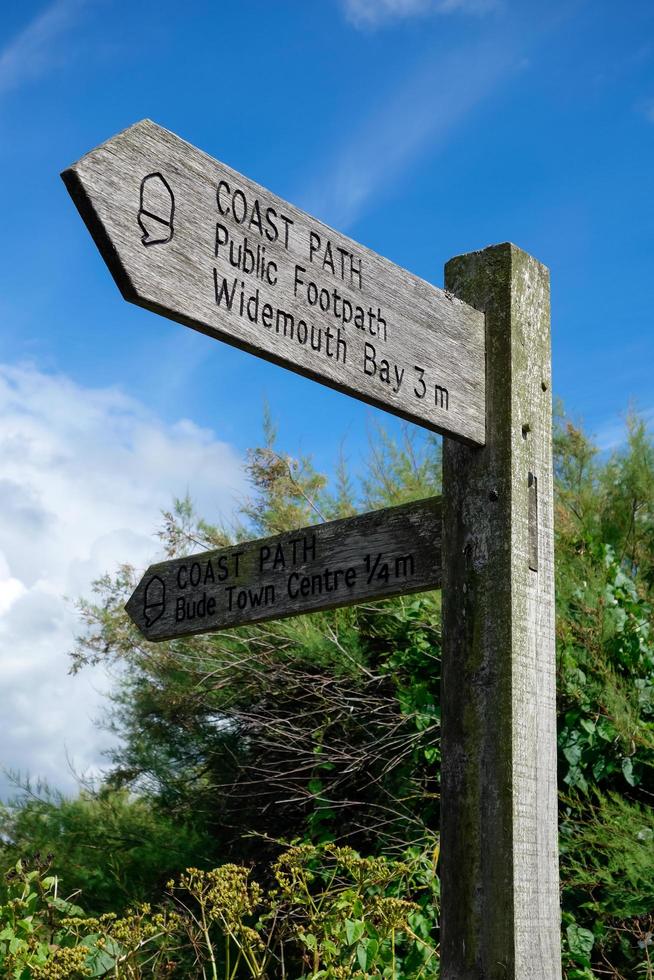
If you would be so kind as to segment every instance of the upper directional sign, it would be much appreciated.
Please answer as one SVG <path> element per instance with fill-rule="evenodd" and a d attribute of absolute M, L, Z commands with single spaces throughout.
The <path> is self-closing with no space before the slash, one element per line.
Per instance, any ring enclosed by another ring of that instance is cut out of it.
<path fill-rule="evenodd" d="M 61 175 L 125 299 L 431 429 L 477 445 L 485 442 L 485 375 L 484 318 L 481 313 L 326 226 L 147 119 L 98 146 Z"/>

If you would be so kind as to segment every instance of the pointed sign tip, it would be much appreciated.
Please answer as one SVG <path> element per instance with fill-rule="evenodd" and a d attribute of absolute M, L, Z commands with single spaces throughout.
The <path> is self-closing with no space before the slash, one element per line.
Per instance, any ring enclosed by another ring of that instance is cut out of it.
<path fill-rule="evenodd" d="M 129 302 L 138 302 L 138 293 L 117 251 L 98 214 L 78 169 L 79 165 L 75 164 L 61 172 L 60 176 L 68 192 L 110 271 L 124 299 Z"/>
<path fill-rule="evenodd" d="M 139 630 L 146 640 L 151 640 L 150 634 L 149 623 L 144 618 L 143 612 L 144 602 L 143 597 L 140 593 L 139 586 L 124 605 L 123 608 L 129 619 Z"/>

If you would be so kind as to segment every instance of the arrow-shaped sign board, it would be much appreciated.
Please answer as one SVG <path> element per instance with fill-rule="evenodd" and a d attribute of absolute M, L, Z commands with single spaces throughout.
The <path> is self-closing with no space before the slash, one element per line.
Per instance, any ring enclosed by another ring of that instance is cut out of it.
<path fill-rule="evenodd" d="M 439 588 L 441 581 L 441 498 L 433 498 L 340 520 L 150 566 L 126 605 L 127 612 L 148 640 L 157 641 L 334 608 L 371 600 Z"/>
<path fill-rule="evenodd" d="M 485 443 L 484 317 L 480 312 L 335 231 L 147 119 L 98 146 L 61 175 L 125 299 L 421 425 L 474 444 Z"/>

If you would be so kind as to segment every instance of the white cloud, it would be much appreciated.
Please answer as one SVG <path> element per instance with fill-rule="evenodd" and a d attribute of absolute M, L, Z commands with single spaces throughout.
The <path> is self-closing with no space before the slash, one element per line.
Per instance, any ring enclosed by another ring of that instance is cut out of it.
<path fill-rule="evenodd" d="M 498 6 L 497 0 L 342 0 L 343 6 L 347 20 L 357 27 L 376 27 L 390 21 L 438 13 L 443 14 L 458 12 L 467 13 L 483 13 Z"/>
<path fill-rule="evenodd" d="M 32 367 L 0 366 L 0 666 L 3 731 L 2 766 L 30 772 L 66 789 L 73 782 L 66 763 L 67 750 L 78 770 L 97 771 L 110 737 L 95 727 L 108 681 L 101 669 L 70 677 L 68 654 L 81 627 L 72 600 L 90 592 L 90 581 L 126 561 L 142 569 L 157 555 L 158 543 L 154 536 L 161 510 L 189 490 L 201 513 L 209 519 L 230 514 L 245 488 L 241 460 L 233 448 L 186 419 L 168 426 L 133 399 L 115 389 L 86 389 L 66 378 L 45 374 Z"/>
<path fill-rule="evenodd" d="M 54 0 L 0 51 L 0 95 L 16 87 L 26 80 L 37 77 L 47 70 L 58 58 L 57 42 L 75 23 L 79 13 L 87 4 L 86 0 Z"/>

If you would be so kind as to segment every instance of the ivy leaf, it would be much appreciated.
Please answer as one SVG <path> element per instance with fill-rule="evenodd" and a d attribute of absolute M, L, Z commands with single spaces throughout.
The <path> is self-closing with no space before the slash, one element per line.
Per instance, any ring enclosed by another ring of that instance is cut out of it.
<path fill-rule="evenodd" d="M 584 966 L 590 968 L 590 956 L 594 943 L 594 936 L 591 931 L 580 926 L 575 921 L 566 928 L 566 934 L 568 941 L 569 952 L 578 965 Z"/>
<path fill-rule="evenodd" d="M 630 786 L 634 787 L 639 781 L 637 776 L 633 770 L 633 762 L 631 757 L 624 757 L 622 760 L 622 771 L 625 779 Z"/>

